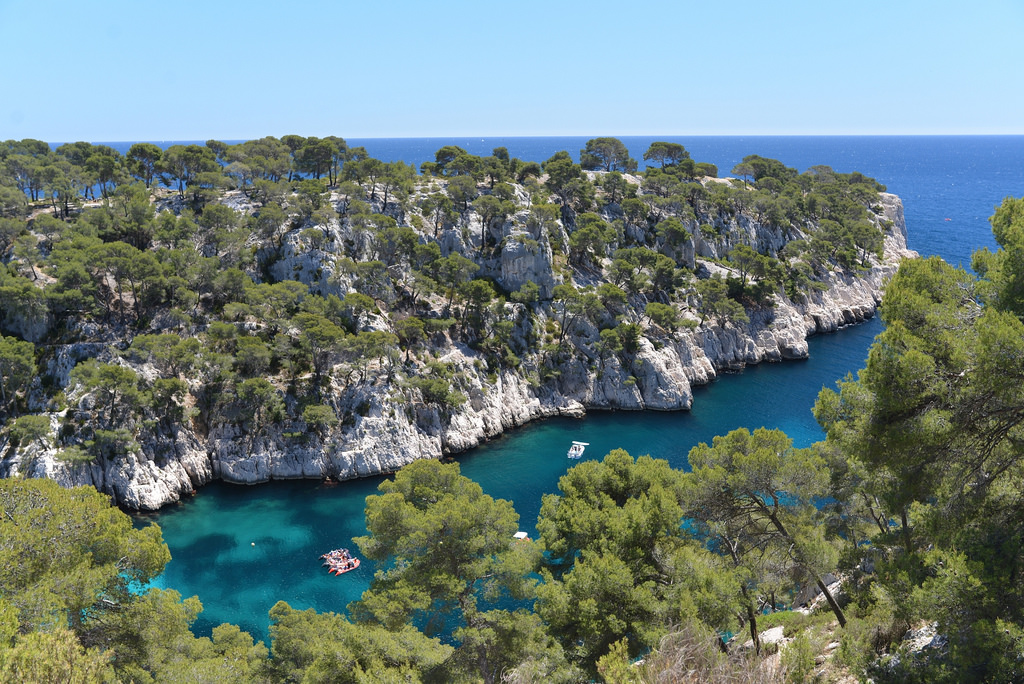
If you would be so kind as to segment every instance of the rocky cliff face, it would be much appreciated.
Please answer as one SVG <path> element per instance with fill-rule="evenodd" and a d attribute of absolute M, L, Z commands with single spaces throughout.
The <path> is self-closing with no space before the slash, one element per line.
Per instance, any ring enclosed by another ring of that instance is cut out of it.
<path fill-rule="evenodd" d="M 608 360 L 599 369 L 589 359 L 577 359 L 563 368 L 561 392 L 541 399 L 524 388 L 520 378 L 512 373 L 490 386 L 476 388 L 483 399 L 458 415 L 444 434 L 441 447 L 456 452 L 476 445 L 509 427 L 521 425 L 531 419 L 559 415 L 580 415 L 588 409 L 675 410 L 691 408 L 693 386 L 713 382 L 720 370 L 735 369 L 750 364 L 808 357 L 807 338 L 815 334 L 830 333 L 872 317 L 881 301 L 884 284 L 896 271 L 901 260 L 918 256 L 906 247 L 906 229 L 901 200 L 893 194 L 883 194 L 884 220 L 892 221 L 892 227 L 885 234 L 885 258 L 862 275 L 831 273 L 825 290 L 813 293 L 805 302 L 778 301 L 772 311 L 753 312 L 747 325 L 723 327 L 709 321 L 692 331 L 681 331 L 656 345 L 651 339 L 642 337 L 636 363 L 625 369 L 617 359 Z M 470 358 L 461 358 L 461 364 L 470 366 Z"/>
<path fill-rule="evenodd" d="M 832 272 L 824 281 L 826 288 L 797 303 L 777 297 L 774 308 L 750 312 L 749 324 L 721 326 L 710 319 L 697 327 L 672 333 L 648 328 L 628 365 L 617 357 L 602 359 L 579 355 L 564 363 L 557 384 L 540 384 L 520 367 L 488 376 L 477 352 L 458 344 L 450 344 L 440 358 L 460 370 L 466 402 L 446 417 L 430 406 L 405 400 L 384 382 L 367 382 L 349 402 L 348 420 L 323 432 L 291 433 L 272 425 L 252 435 L 236 424 L 220 424 L 204 433 L 186 422 L 141 444 L 140 450 L 82 465 L 56 459 L 55 445 L 42 442 L 14 447 L 0 437 L 0 476 L 22 475 L 51 477 L 66 485 L 92 484 L 128 508 L 152 510 L 181 499 L 213 479 L 249 484 L 288 478 L 353 478 L 391 472 L 414 460 L 462 451 L 532 420 L 557 415 L 580 416 L 589 408 L 643 410 L 681 410 L 692 406 L 692 386 L 711 382 L 719 371 L 762 362 L 807 357 L 807 336 L 834 331 L 872 316 L 880 301 L 883 287 L 902 259 L 917 255 L 907 250 L 902 204 L 897 197 L 883 193 L 878 223 L 885 226 L 885 258 L 860 275 Z M 494 265 L 495 278 L 510 290 L 534 281 L 546 298 L 561 278 L 553 273 L 551 247 L 528 232 L 511 233 Z M 282 277 L 298 278 L 330 292 L 343 287 L 317 255 L 294 240 L 285 243 L 281 258 L 274 266 Z M 785 241 L 778 233 L 744 219 L 738 226 L 746 241 L 774 254 Z M 64 385 L 77 358 L 96 353 L 79 345 L 60 351 L 49 374 Z M 696 231 L 684 250 L 696 260 L 721 256 L 729 245 L 704 238 Z M 351 240 L 353 236 L 334 230 L 328 240 Z M 594 338 L 598 330 L 584 326 L 576 335 Z M 459 249 L 457 234 L 449 230 L 452 243 L 444 251 Z M 55 434 L 63 414 L 55 413 L 50 417 Z M 705 264 L 710 269 L 723 269 L 719 264 Z"/>

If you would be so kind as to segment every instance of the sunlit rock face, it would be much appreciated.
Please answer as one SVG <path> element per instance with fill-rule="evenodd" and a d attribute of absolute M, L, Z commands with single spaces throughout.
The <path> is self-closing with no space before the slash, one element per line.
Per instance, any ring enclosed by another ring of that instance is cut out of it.
<path fill-rule="evenodd" d="M 404 372 L 404 359 L 373 367 L 358 380 L 334 378 L 321 397 L 340 418 L 338 424 L 312 431 L 298 419 L 253 429 L 244 421 L 225 420 L 209 426 L 186 420 L 118 456 L 79 464 L 63 459 L 51 442 L 11 447 L 9 434 L 0 437 L 0 476 L 50 477 L 66 485 L 92 484 L 129 509 L 152 510 L 187 496 L 212 479 L 249 484 L 289 478 L 355 478 L 391 472 L 412 461 L 465 450 L 533 420 L 553 416 L 582 416 L 587 409 L 687 410 L 693 402 L 692 387 L 712 381 L 720 371 L 763 362 L 807 357 L 807 336 L 834 331 L 873 316 L 881 300 L 883 287 L 902 259 L 917 256 L 907 248 L 902 202 L 892 194 L 881 194 L 882 212 L 872 219 L 885 228 L 885 257 L 859 274 L 832 272 L 824 277 L 825 288 L 795 302 L 777 296 L 773 308 L 748 311 L 750 322 L 737 324 L 691 318 L 696 327 L 665 332 L 639 316 L 643 331 L 627 363 L 622 356 L 592 353 L 601 331 L 588 322 L 569 332 L 579 351 L 561 362 L 556 380 L 540 381 L 535 364 L 492 370 L 483 354 L 439 332 L 430 341 L 430 354 L 459 373 L 460 405 L 444 410 L 423 401 L 418 392 L 389 379 Z M 341 269 L 334 247 L 345 242 L 352 251 L 370 253 L 367 237 L 333 222 L 322 236 L 294 231 L 284 236 L 273 269 L 274 278 L 299 280 L 326 294 L 343 295 L 355 285 L 352 276 Z M 523 223 L 511 220 L 491 230 L 487 241 L 500 246 L 483 266 L 509 293 L 534 282 L 544 303 L 567 271 L 555 269 L 547 232 L 514 227 Z M 730 274 L 719 259 L 737 244 L 749 244 L 764 252 L 775 254 L 789 238 L 778 230 L 741 216 L 715 234 L 692 227 L 690 241 L 675 247 L 677 258 L 691 263 L 699 272 Z M 534 314 L 523 304 L 507 303 L 503 314 L 512 324 L 511 340 L 523 343 L 542 334 L 559 316 L 553 308 L 541 306 Z M 66 387 L 76 361 L 96 356 L 101 345 L 78 343 L 54 351 L 47 370 L 52 381 Z M 480 224 L 475 232 L 447 227 L 440 232 L 441 252 L 477 256 Z M 153 367 L 138 363 L 132 367 L 148 383 L 159 375 Z M 370 315 L 362 325 L 369 329 L 387 329 L 384 317 Z M 50 413 L 53 434 L 62 428 L 67 409 Z"/>

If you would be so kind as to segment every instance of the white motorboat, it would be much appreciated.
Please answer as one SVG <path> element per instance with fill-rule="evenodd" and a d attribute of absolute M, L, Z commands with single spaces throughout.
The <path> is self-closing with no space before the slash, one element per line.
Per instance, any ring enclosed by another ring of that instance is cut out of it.
<path fill-rule="evenodd" d="M 568 457 L 572 459 L 579 459 L 583 455 L 585 448 L 590 443 L 581 442 L 577 441 L 573 441 L 571 446 L 568 452 Z"/>

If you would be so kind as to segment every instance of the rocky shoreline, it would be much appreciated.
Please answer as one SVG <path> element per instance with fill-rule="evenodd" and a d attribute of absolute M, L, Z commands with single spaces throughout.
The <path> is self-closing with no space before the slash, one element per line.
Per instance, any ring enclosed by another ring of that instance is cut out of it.
<path fill-rule="evenodd" d="M 826 277 L 824 290 L 811 292 L 801 304 L 777 297 L 773 309 L 749 311 L 750 322 L 723 326 L 709 320 L 697 327 L 656 338 L 642 337 L 632 365 L 626 369 L 617 358 L 599 361 L 579 356 L 563 365 L 557 387 L 539 386 L 518 369 L 487 375 L 480 367 L 478 352 L 454 342 L 440 359 L 463 371 L 466 380 L 461 390 L 468 400 L 444 419 L 436 409 L 404 402 L 384 389 L 368 388 L 352 421 L 317 437 L 298 439 L 275 425 L 255 436 L 233 422 L 216 425 L 204 435 L 181 423 L 171 433 L 143 443 L 141 452 L 77 465 L 57 459 L 58 449 L 42 444 L 15 450 L 0 443 L 0 476 L 50 477 L 66 486 L 91 484 L 130 510 L 154 510 L 182 499 L 214 479 L 253 485 L 275 479 L 313 478 L 350 479 L 392 472 L 412 461 L 465 451 L 508 430 L 548 416 L 582 416 L 589 409 L 686 411 L 693 404 L 692 386 L 710 383 L 722 371 L 753 364 L 803 358 L 808 354 L 807 337 L 831 332 L 874 316 L 884 285 L 903 259 L 917 255 L 907 249 L 902 202 L 894 195 L 882 193 L 879 225 L 886 226 L 884 259 L 857 276 L 835 271 Z M 694 239 L 694 263 L 698 268 L 723 269 L 712 248 Z M 52 376 L 65 379 L 77 356 L 70 352 L 59 355 L 51 365 Z M 507 278 L 528 278 L 506 261 Z M 61 415 L 50 414 L 54 433 L 59 429 Z M 598 331 L 584 328 L 577 335 L 596 335 Z"/>
<path fill-rule="evenodd" d="M 692 387 L 712 383 L 722 370 L 736 370 L 750 364 L 808 357 L 807 339 L 815 334 L 831 333 L 873 317 L 881 300 L 885 282 L 895 274 L 901 260 L 918 256 L 907 248 L 902 202 L 895 195 L 883 194 L 884 217 L 894 223 L 885 237 L 885 258 L 860 277 L 834 273 L 826 290 L 814 293 L 805 304 L 781 301 L 769 312 L 753 312 L 747 324 L 736 326 L 702 325 L 695 330 L 676 333 L 671 343 L 657 348 L 648 338 L 642 338 L 638 358 L 643 360 L 641 375 L 633 368 L 633 383 L 629 372 L 616 364 L 608 364 L 599 378 L 581 362 L 566 370 L 564 384 L 572 384 L 576 390 L 552 396 L 546 402 L 524 390 L 518 376 L 508 372 L 493 386 L 476 385 L 472 410 L 460 412 L 442 434 L 442 451 L 461 452 L 531 420 L 555 416 L 582 416 L 590 409 L 686 411 L 692 404 Z M 460 356 L 456 349 L 450 358 Z"/>

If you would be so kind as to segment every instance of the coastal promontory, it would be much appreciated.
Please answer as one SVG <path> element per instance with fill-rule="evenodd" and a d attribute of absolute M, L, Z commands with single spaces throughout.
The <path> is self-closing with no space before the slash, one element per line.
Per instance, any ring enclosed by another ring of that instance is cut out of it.
<path fill-rule="evenodd" d="M 503 147 L 483 158 L 449 145 L 420 167 L 376 160 L 339 138 L 284 136 L 231 145 L 134 145 L 124 156 L 109 147 L 79 143 L 52 149 L 35 141 L 7 141 L 0 152 L 9 174 L 0 201 L 4 269 L 0 270 L 4 428 L 0 436 L 0 476 L 50 477 L 66 485 L 91 484 L 130 509 L 153 510 L 190 494 L 212 479 L 248 484 L 283 478 L 352 478 L 391 472 L 415 460 L 462 451 L 529 421 L 556 415 L 580 416 L 589 409 L 684 410 L 693 402 L 691 388 L 744 365 L 806 357 L 808 336 L 835 331 L 874 315 L 885 283 L 908 252 L 901 201 L 870 178 L 819 166 L 802 173 L 773 160 L 750 155 L 726 179 L 710 164 L 693 161 L 682 146 L 657 142 L 645 155 L 645 171 L 613 142 L 589 143 L 577 162 L 564 151 L 540 164 L 511 158 Z"/>

